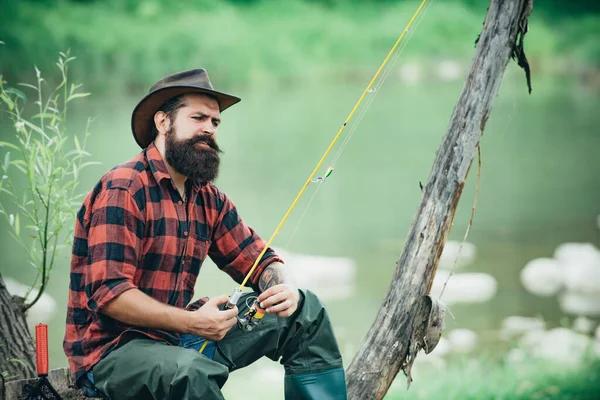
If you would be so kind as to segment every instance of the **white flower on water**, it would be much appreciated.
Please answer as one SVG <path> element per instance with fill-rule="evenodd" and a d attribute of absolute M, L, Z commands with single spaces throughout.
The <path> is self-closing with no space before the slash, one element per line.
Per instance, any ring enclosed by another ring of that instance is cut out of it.
<path fill-rule="evenodd" d="M 557 247 L 554 253 L 554 258 L 541 258 L 530 261 L 521 272 L 521 282 L 527 290 L 537 295 L 544 296 L 559 294 L 559 303 L 562 310 L 567 313 L 578 316 L 600 316 L 600 251 L 593 245 L 589 243 L 564 243 Z"/>
<path fill-rule="evenodd" d="M 561 310 L 569 314 L 583 316 L 596 317 L 600 316 L 600 294 L 584 294 L 573 292 L 568 292 L 563 294 L 559 298 L 559 303 Z"/>
<path fill-rule="evenodd" d="M 527 350 L 532 350 L 536 348 L 544 336 L 546 332 L 542 329 L 536 329 L 534 330 L 530 330 L 524 333 L 519 342 L 520 347 Z"/>
<path fill-rule="evenodd" d="M 600 296 L 600 252 L 593 247 L 581 253 L 578 258 L 573 260 L 566 264 L 565 276 L 565 284 L 568 290 L 574 292 L 582 294 Z"/>
<path fill-rule="evenodd" d="M 573 323 L 573 330 L 576 332 L 586 334 L 591 334 L 594 330 L 595 325 L 596 327 L 596 323 L 592 320 L 588 318 L 582 316 L 577 318 L 576 318 Z"/>
<path fill-rule="evenodd" d="M 467 329 L 454 329 L 449 333 L 447 337 L 450 342 L 453 352 L 464 353 L 468 353 L 473 351 L 476 347 L 479 341 L 479 336 L 474 331 Z"/>
<path fill-rule="evenodd" d="M 456 261 L 456 267 L 460 267 L 470 265 L 474 261 L 477 251 L 475 245 L 471 243 L 450 240 L 446 242 L 440 257 L 439 268 L 451 269 Z"/>
<path fill-rule="evenodd" d="M 461 64 L 453 60 L 444 60 L 437 65 L 436 70 L 436 75 L 444 81 L 450 82 L 455 81 L 460 79 L 463 73 Z"/>
<path fill-rule="evenodd" d="M 540 358 L 557 362 L 573 366 L 581 362 L 590 344 L 590 338 L 584 335 L 577 333 L 565 328 L 556 328 L 546 332 L 542 335 L 538 344 L 535 349 L 534 354 Z"/>
<path fill-rule="evenodd" d="M 404 83 L 411 84 L 417 84 L 422 78 L 422 73 L 421 69 L 419 65 L 414 63 L 405 63 L 400 67 L 399 72 L 399 76 L 400 80 Z"/>
<path fill-rule="evenodd" d="M 437 357 L 441 357 L 445 356 L 451 351 L 452 347 L 452 346 L 449 340 L 443 337 L 441 337 L 438 343 L 431 353 L 428 354 L 428 356 Z M 424 352 L 420 355 L 424 355 L 425 353 Z"/>
<path fill-rule="evenodd" d="M 352 259 L 345 257 L 320 256 L 307 254 L 295 253 L 280 248 L 274 249 L 282 258 L 287 266 L 294 271 L 294 276 L 299 287 L 309 289 L 316 293 L 324 300 L 333 299 L 344 299 L 352 296 L 355 290 L 357 269 L 356 262 Z"/>
<path fill-rule="evenodd" d="M 599 256 L 599 251 L 593 244 L 589 243 L 563 243 L 557 247 L 554 253 L 554 258 L 566 265 L 577 263 L 583 260 L 597 260 Z"/>
<path fill-rule="evenodd" d="M 540 296 L 551 296 L 556 294 L 563 288 L 565 276 L 564 275 L 564 266 L 557 260 L 550 258 L 539 258 L 528 262 L 521 272 L 520 277 L 521 282 L 527 291 Z"/>
<path fill-rule="evenodd" d="M 497 282 L 491 275 L 483 273 L 465 273 L 453 274 L 448 280 L 449 270 L 437 270 L 432 287 L 431 294 L 433 298 L 440 298 L 445 304 L 464 303 L 478 303 L 485 302 L 493 298 L 497 291 Z M 443 293 L 441 293 L 446 281 L 447 283 Z"/>
<path fill-rule="evenodd" d="M 509 316 L 502 321 L 501 328 L 501 333 L 500 335 L 502 339 L 507 340 L 520 336 L 530 331 L 541 331 L 545 330 L 545 322 L 541 319 L 531 317 L 515 316 Z"/>

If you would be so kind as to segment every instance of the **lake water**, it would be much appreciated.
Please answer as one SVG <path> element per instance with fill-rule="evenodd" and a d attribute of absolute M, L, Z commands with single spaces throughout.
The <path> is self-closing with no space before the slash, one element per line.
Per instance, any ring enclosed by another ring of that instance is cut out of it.
<path fill-rule="evenodd" d="M 481 333 L 485 350 L 498 348 L 497 334 L 501 320 L 510 315 L 542 316 L 552 325 L 558 325 L 564 317 L 555 298 L 539 298 L 526 292 L 519 282 L 519 271 L 531 258 L 551 256 L 555 248 L 562 242 L 600 242 L 596 218 L 600 211 L 600 105 L 598 90 L 552 79 L 533 81 L 534 93 L 528 96 L 522 74 L 510 65 L 481 143 L 483 159 L 479 197 L 474 223 L 468 240 L 478 248 L 474 263 L 463 270 L 489 273 L 498 281 L 498 293 L 492 300 L 479 304 L 452 306 L 446 329 L 469 328 Z M 387 80 L 340 157 L 330 178 L 322 185 L 298 228 L 298 222 L 317 185 L 311 186 L 274 244 L 296 253 L 352 258 L 356 263 L 356 287 L 349 298 L 326 300 L 348 364 L 375 316 L 387 288 L 420 198 L 419 181 L 425 183 L 463 82 L 446 83 L 434 82 L 411 86 Z M 236 91 L 244 101 L 224 113 L 218 139 L 225 152 L 217 185 L 233 199 L 246 222 L 268 239 L 364 88 L 362 84 L 322 83 L 286 87 L 242 88 Z M 132 157 L 139 151 L 129 132 L 130 113 L 139 97 L 90 98 L 72 112 L 78 128 L 88 116 L 95 116 L 89 149 L 102 166 L 90 168 L 83 177 L 81 191 L 88 191 L 107 169 Z M 63 254 L 56 266 L 47 291 L 59 304 L 50 326 L 51 367 L 67 365 L 62 349 L 69 270 L 69 255 Z M 28 284 L 35 275 L 7 233 L 2 233 L 0 244 L 3 274 Z M 235 284 L 207 261 L 198 280 L 197 295 L 229 295 Z M 449 238 L 461 241 L 466 229 L 475 192 L 476 168 L 472 168 Z M 227 387 L 232 396 L 256 371 L 243 371 L 232 376 Z M 2 141 L 8 136 L 3 128 Z"/>

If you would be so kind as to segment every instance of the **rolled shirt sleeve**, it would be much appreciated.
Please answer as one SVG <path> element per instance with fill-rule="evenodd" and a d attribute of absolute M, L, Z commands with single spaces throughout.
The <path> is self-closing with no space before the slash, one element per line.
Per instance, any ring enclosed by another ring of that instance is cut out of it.
<path fill-rule="evenodd" d="M 219 211 L 218 218 L 213 230 L 212 241 L 209 251 L 209 256 L 218 267 L 232 277 L 236 282 L 241 283 L 266 245 L 266 243 L 254 230 L 244 223 L 240 217 L 234 204 L 225 194 L 220 193 L 222 207 Z M 281 258 L 269 247 L 262 257 L 257 267 L 250 276 L 249 285 L 258 292 L 258 281 L 265 267 L 274 262 L 283 262 Z"/>
<path fill-rule="evenodd" d="M 129 191 L 123 188 L 104 189 L 96 199 L 92 209 L 88 241 L 89 250 L 87 266 L 85 270 L 85 275 L 86 282 L 85 291 L 88 298 L 87 305 L 90 310 L 98 312 L 112 300 L 124 292 L 137 287 L 134 283 L 138 262 L 142 249 L 142 242 L 144 230 L 144 221 L 136 203 Z"/>

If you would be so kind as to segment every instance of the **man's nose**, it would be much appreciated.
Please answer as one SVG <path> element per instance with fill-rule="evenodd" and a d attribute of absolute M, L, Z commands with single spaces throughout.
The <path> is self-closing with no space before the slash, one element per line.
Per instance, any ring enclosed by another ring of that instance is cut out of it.
<path fill-rule="evenodd" d="M 204 125 L 202 130 L 204 134 L 212 135 L 216 132 L 216 128 L 211 122 L 209 122 L 205 124 Z"/>

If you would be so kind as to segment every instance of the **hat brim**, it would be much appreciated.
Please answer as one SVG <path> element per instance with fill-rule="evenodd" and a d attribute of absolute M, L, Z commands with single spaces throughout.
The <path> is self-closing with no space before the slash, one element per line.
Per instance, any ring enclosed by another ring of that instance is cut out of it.
<path fill-rule="evenodd" d="M 187 86 L 170 86 L 152 92 L 145 96 L 137 105 L 132 114 L 132 118 L 131 122 L 133 135 L 139 146 L 144 149 L 154 140 L 152 133 L 152 128 L 154 125 L 154 116 L 161 106 L 170 99 L 183 94 L 190 94 L 195 93 L 206 94 L 213 97 L 218 101 L 220 112 L 221 112 L 242 100 L 238 97 L 227 94 L 207 89 Z"/>

